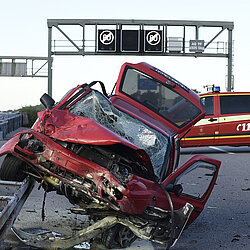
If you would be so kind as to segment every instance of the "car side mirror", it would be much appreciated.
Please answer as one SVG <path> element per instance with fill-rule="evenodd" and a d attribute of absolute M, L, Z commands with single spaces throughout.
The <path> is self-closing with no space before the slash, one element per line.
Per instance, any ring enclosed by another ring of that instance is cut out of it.
<path fill-rule="evenodd" d="M 169 183 L 166 187 L 166 191 L 171 192 L 172 192 L 178 197 L 182 194 L 183 190 L 183 188 L 181 184 L 173 184 Z"/>
<path fill-rule="evenodd" d="M 48 94 L 44 93 L 42 97 L 40 99 L 41 103 L 43 104 L 46 109 L 52 109 L 52 108 L 55 103 L 54 99 L 50 96 Z"/>

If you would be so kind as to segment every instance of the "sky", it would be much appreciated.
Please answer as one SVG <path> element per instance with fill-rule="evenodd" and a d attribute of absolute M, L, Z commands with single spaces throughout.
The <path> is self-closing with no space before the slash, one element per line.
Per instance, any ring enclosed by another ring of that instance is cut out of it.
<path fill-rule="evenodd" d="M 178 0 L 174 1 L 164 0 L 128 0 L 124 1 L 114 0 L 93 0 L 89 1 L 83 0 L 10 0 L 6 1 L 0 0 L 0 56 L 37 56 L 48 57 L 48 36 L 47 19 L 130 19 L 163 20 L 226 21 L 234 22 L 233 38 L 234 44 L 234 57 L 233 61 L 234 91 L 250 91 L 249 75 L 250 41 L 250 34 L 249 30 L 250 20 L 249 10 L 250 6 L 250 0 L 212 0 L 208 1 L 194 0 Z M 100 80 L 104 82 L 109 93 L 117 79 L 121 65 L 125 62 L 137 63 L 143 61 L 157 67 L 180 81 L 189 87 L 205 93 L 204 85 L 211 84 L 219 85 L 224 92 L 225 87 L 227 68 L 227 60 L 223 58 L 193 58 L 161 56 L 77 56 L 55 56 L 53 64 L 53 98 L 57 101 L 71 88 L 79 84 L 88 83 L 94 80 Z M 7 77 L 0 77 L 0 111 L 17 109 L 26 106 L 39 104 L 41 95 L 47 91 L 47 78 Z"/>

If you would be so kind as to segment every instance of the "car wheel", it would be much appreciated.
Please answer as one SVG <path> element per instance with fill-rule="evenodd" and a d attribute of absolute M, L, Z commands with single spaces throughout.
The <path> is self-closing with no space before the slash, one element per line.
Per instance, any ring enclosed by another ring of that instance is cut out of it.
<path fill-rule="evenodd" d="M 23 181 L 27 175 L 27 174 L 23 171 L 27 169 L 27 165 L 25 162 L 14 156 L 9 154 L 5 158 L 0 169 L 0 179 L 10 181 Z"/>
<path fill-rule="evenodd" d="M 124 226 L 120 224 L 116 224 L 116 225 L 112 227 L 105 231 L 102 235 L 102 242 L 108 249 L 117 248 L 124 248 L 128 247 L 135 241 L 136 237 L 132 231 L 127 227 Z"/>
<path fill-rule="evenodd" d="M 119 242 L 121 246 L 121 247 L 125 248 L 130 246 L 136 239 L 136 237 L 134 233 L 127 227 L 123 226 L 122 225 L 119 231 Z"/>

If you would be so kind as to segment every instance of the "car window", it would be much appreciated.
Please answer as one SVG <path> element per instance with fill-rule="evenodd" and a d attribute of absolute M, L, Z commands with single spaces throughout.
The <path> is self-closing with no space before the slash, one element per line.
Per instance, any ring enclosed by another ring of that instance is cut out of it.
<path fill-rule="evenodd" d="M 212 96 L 208 96 L 210 97 L 202 97 L 200 100 L 201 105 L 204 109 L 206 113 L 206 115 L 213 115 L 214 113 L 214 97 Z"/>
<path fill-rule="evenodd" d="M 221 114 L 243 113 L 250 113 L 250 95 L 226 95 L 224 96 L 220 96 L 220 100 Z"/>
<path fill-rule="evenodd" d="M 176 126 L 176 127 L 181 128 L 194 119 L 201 113 L 200 109 L 198 108 L 188 100 L 173 89 L 168 87 L 164 84 L 149 76 L 135 69 L 128 67 L 120 89 L 123 93 L 150 109 L 164 118 Z"/>
<path fill-rule="evenodd" d="M 198 161 L 191 165 L 191 166 L 175 179 L 174 184 L 181 184 L 183 189 L 182 195 L 189 196 L 198 199 L 202 199 L 205 197 L 209 187 L 214 179 L 216 174 L 217 169 L 215 165 L 206 162 Z"/>

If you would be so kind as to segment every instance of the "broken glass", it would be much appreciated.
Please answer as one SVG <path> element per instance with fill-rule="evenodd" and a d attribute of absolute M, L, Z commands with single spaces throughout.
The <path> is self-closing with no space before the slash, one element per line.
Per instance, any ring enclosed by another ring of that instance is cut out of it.
<path fill-rule="evenodd" d="M 152 164 L 154 168 L 155 175 L 159 177 L 164 160 L 168 145 L 168 137 L 165 136 L 158 131 L 152 128 L 141 121 L 119 110 L 112 105 L 100 92 L 92 90 L 92 91 L 79 100 L 75 103 L 69 107 L 69 111 L 74 114 L 80 116 L 86 117 L 94 120 L 103 126 L 107 128 L 126 139 L 138 147 L 144 149 L 148 154 L 151 160 Z"/>

